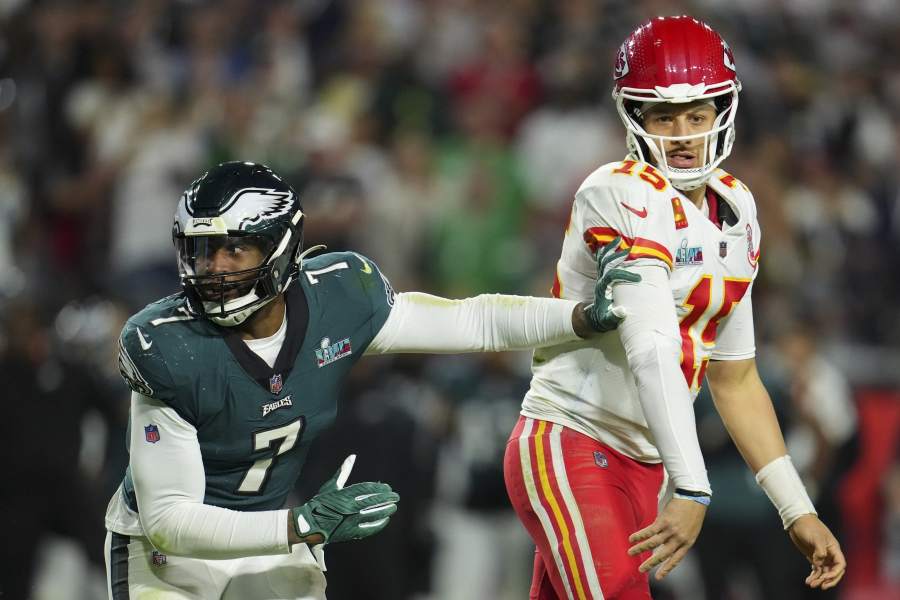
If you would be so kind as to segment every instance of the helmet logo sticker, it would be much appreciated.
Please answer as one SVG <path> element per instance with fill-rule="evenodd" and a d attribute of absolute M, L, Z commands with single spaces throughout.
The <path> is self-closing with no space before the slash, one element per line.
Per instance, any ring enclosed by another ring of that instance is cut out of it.
<path fill-rule="evenodd" d="M 242 230 L 249 225 L 254 225 L 264 220 L 270 220 L 289 213 L 292 207 L 292 194 L 287 191 L 279 191 L 274 189 L 254 188 L 245 188 L 235 193 L 221 209 L 222 214 L 232 212 L 239 220 L 238 229 Z"/>
<path fill-rule="evenodd" d="M 736 72 L 736 68 L 734 63 L 732 50 L 728 44 L 722 39 L 722 43 L 724 51 L 724 56 L 723 58 L 724 66 L 734 72 Z"/>
<path fill-rule="evenodd" d="M 619 79 L 628 74 L 629 70 L 626 53 L 626 45 L 624 42 L 620 47 L 616 58 L 614 74 L 614 79 Z"/>

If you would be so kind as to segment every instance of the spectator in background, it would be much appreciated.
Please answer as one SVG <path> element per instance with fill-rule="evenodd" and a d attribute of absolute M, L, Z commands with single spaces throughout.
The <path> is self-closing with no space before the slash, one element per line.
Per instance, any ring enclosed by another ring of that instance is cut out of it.
<path fill-rule="evenodd" d="M 112 272 L 111 288 L 121 290 L 132 306 L 140 306 L 150 292 L 160 297 L 174 293 L 179 289 L 178 276 L 171 259 L 173 248 L 168 230 L 183 181 L 199 168 L 204 157 L 201 133 L 177 110 L 173 98 L 155 94 L 139 116 L 141 128 L 131 134 L 140 140 L 123 159 L 112 193 L 110 265 Z M 137 290 L 130 282 L 142 282 Z"/>
<path fill-rule="evenodd" d="M 28 196 L 28 189 L 11 163 L 11 149 L 4 143 L 7 138 L 4 134 L 4 129 L 7 124 L 6 116 L 0 108 L 0 300 L 17 295 L 22 291 L 26 283 L 25 275 L 18 263 L 21 252 L 17 251 L 22 233 L 21 229 L 27 218 L 31 200 Z M 0 83 L 0 99 L 3 93 L 3 85 Z"/>
<path fill-rule="evenodd" d="M 783 370 L 781 375 L 789 403 L 786 408 L 791 418 L 791 425 L 785 441 L 814 501 L 820 498 L 829 502 L 833 499 L 836 491 L 833 486 L 826 486 L 826 480 L 833 479 L 834 470 L 844 471 L 853 461 L 846 448 L 857 428 L 856 413 L 848 383 L 844 374 L 827 359 L 821 346 L 821 341 L 812 328 L 803 324 L 798 324 L 784 332 L 777 341 L 778 363 Z"/>
<path fill-rule="evenodd" d="M 895 460 L 884 479 L 882 488 L 885 508 L 883 521 L 884 529 L 881 570 L 886 583 L 896 590 L 900 590 L 900 460 Z"/>
<path fill-rule="evenodd" d="M 305 137 L 308 153 L 307 160 L 302 170 L 295 175 L 300 193 L 309 207 L 305 210 L 309 219 L 310 237 L 327 246 L 330 251 L 341 251 L 358 246 L 355 241 L 361 237 L 360 229 L 368 209 L 368 199 L 363 181 L 350 167 L 355 148 L 349 124 L 341 117 L 323 110 L 311 113 L 306 120 Z"/>
<path fill-rule="evenodd" d="M 537 103 L 540 93 L 540 81 L 537 71 L 528 59 L 526 25 L 521 16 L 498 11 L 494 14 L 488 14 L 482 41 L 483 47 L 477 59 L 463 66 L 452 75 L 449 81 L 449 90 L 458 105 L 467 105 L 475 99 L 489 99 L 498 112 L 495 116 L 497 132 L 506 141 L 513 136 L 523 118 Z"/>
<path fill-rule="evenodd" d="M 76 347 L 55 343 L 47 320 L 39 307 L 27 300 L 17 299 L 4 307 L 2 323 L 6 338 L 0 359 L 0 379 L 4 393 L 4 417 L 0 422 L 0 456 L 4 456 L 4 476 L 0 483 L 0 524 L 6 541 L 0 549 L 1 578 L 0 593 L 7 598 L 27 598 L 31 596 L 38 548 L 50 535 L 63 536 L 75 540 L 95 569 L 103 569 L 102 536 L 97 525 L 102 519 L 101 471 L 83 469 L 79 459 L 86 442 L 82 438 L 83 421 L 88 412 L 95 411 L 110 423 L 120 422 L 113 408 L 114 398 L 98 381 L 93 370 L 85 368 Z"/>
<path fill-rule="evenodd" d="M 368 218 L 369 228 L 373 231 L 391 231 L 389 236 L 368 236 L 360 242 L 368 253 L 378 257 L 385 271 L 398 274 L 391 278 L 399 289 L 413 289 L 420 286 L 430 267 L 423 256 L 422 250 L 428 242 L 428 227 L 434 223 L 442 209 L 440 202 L 444 198 L 436 170 L 436 149 L 431 138 L 417 130 L 401 130 L 396 131 L 390 146 L 392 175 L 382 186 L 373 191 L 378 195 L 370 202 Z"/>
<path fill-rule="evenodd" d="M 565 40 L 558 49 L 550 52 L 539 64 L 546 100 L 526 117 L 518 131 L 514 147 L 524 183 L 527 200 L 527 217 L 522 226 L 534 256 L 532 288 L 546 294 L 547 282 L 553 280 L 559 233 L 565 229 L 569 214 L 569 201 L 580 183 L 595 166 L 619 158 L 619 150 L 610 141 L 620 135 L 608 113 L 598 101 L 599 91 L 596 85 L 598 65 L 591 47 Z"/>
<path fill-rule="evenodd" d="M 504 143 L 503 109 L 491 96 L 473 93 L 457 103 L 454 109 L 460 133 L 444 143 L 438 157 L 438 183 L 441 194 L 438 198 L 434 222 L 430 225 L 426 251 L 430 264 L 428 284 L 450 296 L 463 296 L 482 290 L 493 288 L 505 292 L 519 291 L 524 284 L 533 256 L 521 233 L 526 217 L 525 191 L 519 165 L 510 147 Z"/>
<path fill-rule="evenodd" d="M 784 214 L 793 239 L 797 240 L 805 285 L 801 290 L 802 296 L 797 299 L 797 308 L 803 307 L 813 312 L 813 316 L 824 325 L 839 331 L 851 326 L 849 320 L 857 320 L 860 315 L 853 306 L 845 307 L 841 298 L 831 292 L 840 287 L 840 280 L 856 264 L 859 250 L 853 241 L 874 234 L 877 223 L 877 213 L 872 198 L 844 175 L 835 164 L 827 164 L 823 157 L 809 156 L 800 160 L 793 181 L 782 197 Z"/>
<path fill-rule="evenodd" d="M 618 158 L 620 154 L 610 140 L 618 138 L 620 134 L 607 112 L 600 108 L 597 91 L 593 89 L 595 60 L 585 49 L 571 44 L 562 46 L 546 58 L 541 66 L 542 79 L 546 90 L 546 101 L 527 116 L 518 132 L 517 152 L 534 204 L 538 207 L 552 213 L 561 211 L 580 183 L 596 164 L 604 164 Z"/>

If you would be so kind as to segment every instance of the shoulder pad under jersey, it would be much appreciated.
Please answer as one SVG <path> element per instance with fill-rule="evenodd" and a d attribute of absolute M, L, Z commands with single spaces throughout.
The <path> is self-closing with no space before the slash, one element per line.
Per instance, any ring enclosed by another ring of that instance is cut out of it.
<path fill-rule="evenodd" d="M 576 226 L 592 251 L 616 237 L 622 237 L 622 247 L 631 248 L 627 261 L 658 261 L 668 269 L 672 269 L 671 245 L 678 217 L 683 215 L 680 196 L 663 175 L 651 165 L 637 160 L 626 160 L 601 166 L 586 179 L 576 194 L 572 226 Z"/>
<path fill-rule="evenodd" d="M 150 304 L 127 321 L 119 337 L 119 355 L 118 362 L 121 375 L 131 389 L 146 396 L 166 401 L 175 397 L 175 382 L 168 364 L 175 351 L 172 337 L 183 337 L 184 332 L 176 331 L 184 328 L 185 322 L 198 322 L 184 309 L 184 298 L 180 295 L 175 295 Z"/>

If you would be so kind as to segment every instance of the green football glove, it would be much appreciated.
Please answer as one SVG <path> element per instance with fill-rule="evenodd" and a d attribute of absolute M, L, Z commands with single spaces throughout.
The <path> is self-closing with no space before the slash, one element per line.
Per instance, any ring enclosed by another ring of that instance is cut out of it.
<path fill-rule="evenodd" d="M 641 276 L 627 271 L 618 267 L 629 254 L 629 249 L 615 251 L 621 242 L 621 237 L 617 237 L 609 243 L 599 248 L 595 257 L 598 265 L 598 278 L 594 291 L 594 302 L 585 308 L 586 315 L 592 328 L 600 333 L 615 330 L 625 317 L 624 308 L 612 306 L 612 296 L 611 283 L 621 281 L 635 283 L 641 281 Z"/>
<path fill-rule="evenodd" d="M 321 487 L 316 495 L 304 505 L 291 509 L 292 519 L 297 535 L 303 537 L 319 533 L 323 536 L 325 544 L 364 538 L 376 534 L 387 526 L 390 516 L 397 510 L 398 494 L 394 492 L 388 484 L 377 482 L 363 482 L 344 487 L 355 461 L 355 455 L 349 455 L 335 475 Z"/>

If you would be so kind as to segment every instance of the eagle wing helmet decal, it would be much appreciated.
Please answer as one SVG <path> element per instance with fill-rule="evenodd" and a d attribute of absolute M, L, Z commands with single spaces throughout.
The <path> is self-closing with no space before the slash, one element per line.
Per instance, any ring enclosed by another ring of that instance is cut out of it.
<path fill-rule="evenodd" d="M 233 217 L 229 221 L 237 222 L 237 230 L 244 230 L 249 226 L 256 225 L 262 221 L 276 218 L 289 213 L 293 205 L 293 196 L 292 192 L 261 188 L 246 188 L 236 192 L 221 210 L 224 215 Z"/>

